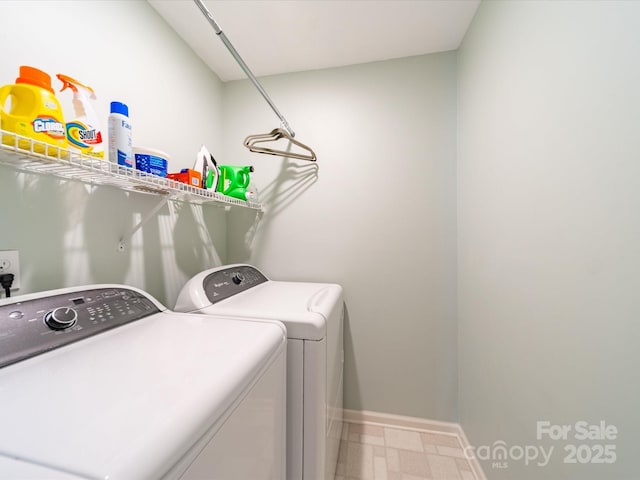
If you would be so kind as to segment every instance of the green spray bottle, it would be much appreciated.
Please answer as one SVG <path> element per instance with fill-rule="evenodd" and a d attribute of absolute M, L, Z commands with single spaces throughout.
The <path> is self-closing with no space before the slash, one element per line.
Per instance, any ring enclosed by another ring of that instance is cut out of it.
<path fill-rule="evenodd" d="M 218 166 L 219 174 L 219 178 L 217 187 L 217 191 L 225 195 L 240 199 L 241 200 L 247 200 L 247 188 L 250 182 L 250 173 L 254 171 L 253 166 L 242 166 L 220 165 Z"/>

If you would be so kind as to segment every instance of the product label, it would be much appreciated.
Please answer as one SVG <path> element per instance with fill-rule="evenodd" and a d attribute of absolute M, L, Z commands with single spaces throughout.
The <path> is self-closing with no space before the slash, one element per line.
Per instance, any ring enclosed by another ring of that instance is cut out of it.
<path fill-rule="evenodd" d="M 65 129 L 63 123 L 59 121 L 55 118 L 51 116 L 42 115 L 33 120 L 32 124 L 34 133 L 42 133 L 52 138 L 57 140 L 65 138 Z"/>
<path fill-rule="evenodd" d="M 127 167 L 132 167 L 132 160 L 130 156 L 127 156 L 127 153 L 121 150 L 117 150 L 117 152 L 118 164 Z"/>
<path fill-rule="evenodd" d="M 92 150 L 93 148 L 102 144 L 102 139 L 101 132 L 94 128 L 90 128 L 81 122 L 71 122 L 66 125 L 67 136 L 70 143 L 74 146 L 82 150 Z"/>
<path fill-rule="evenodd" d="M 136 169 L 139 171 L 153 174 L 158 176 L 167 177 L 167 161 L 160 157 L 152 155 L 139 153 L 134 154 Z"/>

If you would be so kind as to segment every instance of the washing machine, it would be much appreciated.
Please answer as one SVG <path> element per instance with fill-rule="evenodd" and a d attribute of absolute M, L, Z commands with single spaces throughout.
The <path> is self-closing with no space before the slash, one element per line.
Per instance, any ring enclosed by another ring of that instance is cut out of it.
<path fill-rule="evenodd" d="M 144 291 L 119 285 L 100 285 L 57 290 L 0 300 L 0 479 L 116 480 L 149 479 L 245 480 L 250 479 L 279 480 L 285 479 L 286 454 L 286 330 L 280 322 L 217 318 L 214 323 L 205 316 L 171 312 Z"/>
<path fill-rule="evenodd" d="M 342 427 L 343 389 L 343 288 L 335 284 L 275 281 L 269 279 L 254 266 L 243 264 L 237 264 L 207 270 L 196 275 L 182 288 L 174 310 L 244 318 L 267 318 L 284 322 L 287 332 L 287 477 L 290 480 L 317 480 L 334 479 Z"/>

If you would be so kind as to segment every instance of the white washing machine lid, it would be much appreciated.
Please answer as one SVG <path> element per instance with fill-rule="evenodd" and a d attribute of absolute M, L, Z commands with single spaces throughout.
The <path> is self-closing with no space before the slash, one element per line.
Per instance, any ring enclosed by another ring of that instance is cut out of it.
<path fill-rule="evenodd" d="M 0 369 L 0 426 L 0 455 L 85 478 L 159 478 L 181 459 L 205 432 L 218 428 L 233 407 L 285 346 L 286 338 L 284 328 L 276 322 L 242 322 L 226 319 L 211 321 L 204 316 L 181 314 L 165 311 L 64 347 Z"/>
<path fill-rule="evenodd" d="M 264 318 L 281 321 L 285 324 L 288 338 L 311 340 L 322 340 L 326 335 L 326 324 L 337 304 L 342 309 L 342 286 L 334 284 L 274 281 L 267 281 L 213 304 L 208 298 L 203 287 L 204 280 L 208 274 L 219 269 L 212 269 L 197 274 L 183 287 L 174 310 L 186 312 L 195 312 L 227 316 L 259 318 Z"/>
<path fill-rule="evenodd" d="M 37 465 L 32 464 L 13 459 L 0 456 L 0 479 L 7 480 L 34 480 L 38 479 L 55 480 L 84 480 L 79 477 L 50 469 Z"/>

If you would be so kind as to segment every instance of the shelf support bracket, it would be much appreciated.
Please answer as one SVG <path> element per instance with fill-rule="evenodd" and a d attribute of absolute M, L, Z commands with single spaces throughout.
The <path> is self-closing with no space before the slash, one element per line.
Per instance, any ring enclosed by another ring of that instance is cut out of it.
<path fill-rule="evenodd" d="M 118 251 L 121 252 L 127 251 L 126 250 L 128 243 L 136 232 L 152 217 L 158 213 L 167 203 L 169 199 L 169 196 L 164 196 L 158 203 L 157 205 L 144 215 L 140 221 L 131 229 L 124 235 L 120 238 L 118 246 Z"/>

